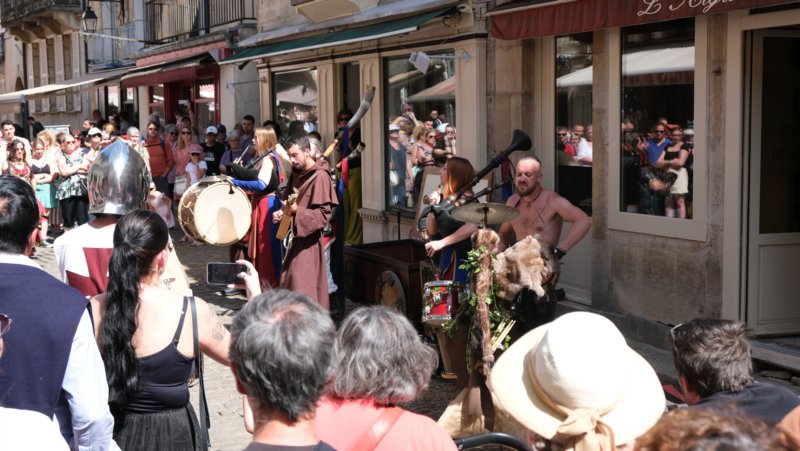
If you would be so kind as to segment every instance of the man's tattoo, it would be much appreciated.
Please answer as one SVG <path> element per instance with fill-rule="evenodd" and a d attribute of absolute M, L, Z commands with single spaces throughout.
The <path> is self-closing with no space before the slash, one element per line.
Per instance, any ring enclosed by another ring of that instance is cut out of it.
<path fill-rule="evenodd" d="M 545 208 L 535 207 L 536 213 L 536 221 L 538 222 L 545 223 L 545 221 L 543 215 Z"/>

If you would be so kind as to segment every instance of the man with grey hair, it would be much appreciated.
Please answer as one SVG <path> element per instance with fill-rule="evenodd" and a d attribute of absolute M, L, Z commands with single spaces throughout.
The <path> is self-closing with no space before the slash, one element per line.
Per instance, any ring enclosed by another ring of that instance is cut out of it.
<path fill-rule="evenodd" d="M 317 439 L 315 428 L 316 405 L 332 372 L 334 356 L 333 344 L 335 328 L 329 314 L 305 295 L 285 290 L 276 289 L 256 296 L 235 317 L 231 329 L 230 360 L 238 391 L 246 396 L 253 413 L 253 441 L 244 451 L 294 450 L 301 451 L 326 451 L 334 449 Z"/>
<path fill-rule="evenodd" d="M 758 382 L 753 380 L 752 357 L 747 327 L 743 322 L 717 319 L 695 319 L 671 329 L 670 334 L 673 344 L 673 361 L 687 404 L 701 408 L 724 411 L 740 412 L 773 425 L 779 422 L 791 411 L 800 405 L 800 399 L 788 389 L 767 383 Z"/>

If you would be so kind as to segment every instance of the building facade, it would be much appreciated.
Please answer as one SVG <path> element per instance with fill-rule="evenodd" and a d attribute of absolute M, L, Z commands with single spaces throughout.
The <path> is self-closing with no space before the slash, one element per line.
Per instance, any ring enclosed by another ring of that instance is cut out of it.
<path fill-rule="evenodd" d="M 119 91 L 119 79 L 133 63 L 132 56 L 136 49 L 135 28 L 136 7 L 134 1 L 114 2 L 84 2 L 77 0 L 29 1 L 7 0 L 0 3 L 3 12 L 2 21 L 5 30 L 6 47 L 17 62 L 6 66 L 6 91 L 0 97 L 0 110 L 8 118 L 22 124 L 29 115 L 46 125 L 78 127 L 84 118 L 91 116 L 92 110 L 99 109 L 103 117 L 126 109 L 133 110 L 136 106 Z M 82 16 L 87 7 L 94 5 L 98 14 L 99 33 L 103 33 L 103 39 L 92 33 L 85 33 Z"/>
<path fill-rule="evenodd" d="M 687 2 L 675 0 L 500 2 L 488 11 L 491 32 L 488 82 L 490 143 L 502 144 L 513 126 L 532 131 L 535 154 L 544 161 L 545 183 L 593 215 L 592 233 L 566 257 L 561 284 L 567 287 L 568 298 L 595 309 L 621 313 L 632 336 L 664 344 L 665 325 L 677 324 L 695 317 L 721 317 L 746 321 L 757 335 L 788 335 L 800 333 L 800 305 L 797 301 L 798 280 L 790 269 L 800 264 L 800 191 L 796 182 L 800 169 L 800 154 L 789 145 L 800 122 L 800 111 L 793 100 L 798 93 L 800 6 L 794 1 Z M 680 195 L 654 193 L 647 178 L 659 176 L 648 160 L 636 161 L 637 136 L 657 159 L 661 132 L 685 143 L 692 160 L 685 164 L 689 187 Z M 565 155 L 561 133 L 574 136 L 575 126 L 592 127 L 592 164 L 577 164 Z"/>
<path fill-rule="evenodd" d="M 255 67 L 239 71 L 221 67 L 218 62 L 232 55 L 239 41 L 255 31 L 255 0 L 238 0 L 227 2 L 216 2 L 208 0 L 181 1 L 177 0 L 143 0 L 144 47 L 135 54 L 136 67 L 122 78 L 122 87 L 128 91 L 135 92 L 140 105 L 138 121 L 143 125 L 154 114 L 159 116 L 164 123 L 174 123 L 177 115 L 188 115 L 187 108 L 191 108 L 196 118 L 195 128 L 202 132 L 207 126 L 222 123 L 232 126 L 246 114 L 258 115 L 258 91 Z"/>
<path fill-rule="evenodd" d="M 288 127 L 292 121 L 304 123 L 304 130 L 319 130 L 326 144 L 331 142 L 341 124 L 336 122 L 339 110 L 356 111 L 366 90 L 375 87 L 377 92 L 370 108 L 360 125 L 360 140 L 367 144 L 360 161 L 360 195 L 355 206 L 363 223 L 363 231 L 348 238 L 349 243 L 384 241 L 398 236 L 407 237 L 413 228 L 417 201 L 406 191 L 406 173 L 392 184 L 387 127 L 411 109 L 419 120 L 426 119 L 431 110 L 438 110 L 445 119 L 459 129 L 459 153 L 479 167 L 487 162 L 485 88 L 487 32 L 484 21 L 475 19 L 471 5 L 459 7 L 457 1 L 385 1 L 339 2 L 332 0 L 297 1 L 260 2 L 257 34 L 241 43 L 244 49 L 222 64 L 235 66 L 250 65 L 258 68 L 262 119 L 275 119 Z M 430 65 L 422 72 L 409 61 L 412 54 L 425 53 Z"/>

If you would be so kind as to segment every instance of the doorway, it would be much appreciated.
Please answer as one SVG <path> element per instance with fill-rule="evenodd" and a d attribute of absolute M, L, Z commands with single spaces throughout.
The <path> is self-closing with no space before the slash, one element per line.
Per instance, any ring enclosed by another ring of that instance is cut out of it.
<path fill-rule="evenodd" d="M 756 335 L 800 335 L 800 280 L 797 269 L 800 265 L 800 152 L 797 148 L 797 142 L 800 137 L 800 30 L 758 30 L 751 33 L 748 59 L 750 63 L 748 90 L 749 112 L 749 130 L 746 148 L 749 161 L 745 168 L 747 201 L 745 236 L 746 322 Z"/>

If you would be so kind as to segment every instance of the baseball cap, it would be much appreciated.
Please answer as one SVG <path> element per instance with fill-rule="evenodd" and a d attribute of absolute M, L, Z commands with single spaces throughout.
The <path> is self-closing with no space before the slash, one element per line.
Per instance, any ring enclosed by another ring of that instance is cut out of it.
<path fill-rule="evenodd" d="M 390 124 L 389 127 L 389 132 L 399 131 L 400 129 L 400 127 L 394 124 Z"/>
<path fill-rule="evenodd" d="M 218 124 L 216 127 L 218 131 L 218 133 L 225 133 L 227 130 L 226 126 L 223 124 Z"/>
<path fill-rule="evenodd" d="M 213 126 L 209 126 L 206 130 L 206 134 L 213 134 L 215 135 L 219 133 L 217 127 Z"/>
<path fill-rule="evenodd" d="M 97 134 L 102 134 L 101 130 L 96 127 L 91 127 L 87 133 L 88 136 L 91 136 Z"/>

